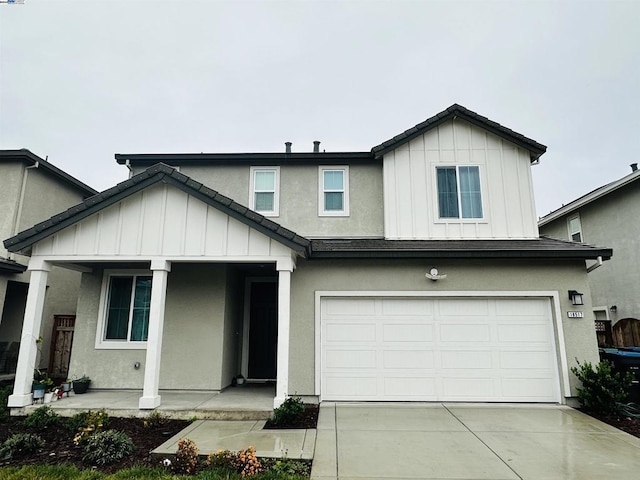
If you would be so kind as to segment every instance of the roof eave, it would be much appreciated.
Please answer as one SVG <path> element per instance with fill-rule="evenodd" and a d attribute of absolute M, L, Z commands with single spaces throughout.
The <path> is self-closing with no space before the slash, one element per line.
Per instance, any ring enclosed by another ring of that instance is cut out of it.
<path fill-rule="evenodd" d="M 423 258 L 456 259 L 564 259 L 597 260 L 600 256 L 604 260 L 609 260 L 612 255 L 612 249 L 602 249 L 590 252 L 578 251 L 551 251 L 517 250 L 490 251 L 470 250 L 466 251 L 454 250 L 409 251 L 405 250 L 397 251 L 380 250 L 316 251 L 311 252 L 310 259 L 345 258 Z"/>

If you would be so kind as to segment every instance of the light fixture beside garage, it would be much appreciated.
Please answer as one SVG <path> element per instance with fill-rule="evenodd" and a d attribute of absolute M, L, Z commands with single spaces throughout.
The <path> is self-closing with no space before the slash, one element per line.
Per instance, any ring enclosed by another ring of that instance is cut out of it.
<path fill-rule="evenodd" d="M 583 298 L 583 293 L 581 293 L 575 290 L 570 290 L 569 289 L 568 294 L 570 301 L 571 299 L 572 305 L 584 305 Z"/>
<path fill-rule="evenodd" d="M 447 277 L 446 273 L 445 275 L 440 274 L 437 268 L 433 267 L 432 267 L 429 272 L 425 274 L 425 277 L 433 281 L 436 281 L 441 279 L 445 279 Z"/>

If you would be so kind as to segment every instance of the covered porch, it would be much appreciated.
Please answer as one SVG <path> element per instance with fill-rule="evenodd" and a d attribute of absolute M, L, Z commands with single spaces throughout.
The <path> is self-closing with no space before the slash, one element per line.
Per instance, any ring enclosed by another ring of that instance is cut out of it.
<path fill-rule="evenodd" d="M 161 390 L 162 403 L 155 410 L 173 419 L 248 420 L 263 420 L 268 418 L 273 410 L 273 401 L 275 394 L 275 383 L 248 383 L 241 387 L 230 387 L 220 392 L 204 391 L 189 391 Z M 139 400 L 142 395 L 142 390 L 111 390 L 91 389 L 85 394 L 77 395 L 72 392 L 67 396 L 47 404 L 59 415 L 69 417 L 83 411 L 104 409 L 111 417 L 144 417 L 148 413 L 139 409 Z M 43 405 L 35 404 L 11 409 L 11 415 L 26 415 Z"/>
<path fill-rule="evenodd" d="M 9 396 L 9 407 L 22 408 L 31 405 L 31 383 L 37 363 L 38 342 L 49 273 L 53 265 L 83 271 L 70 370 L 73 378 L 87 374 L 98 391 L 84 402 L 94 402 L 93 408 L 107 408 L 111 398 L 124 409 L 145 410 L 164 408 L 181 398 L 170 392 L 185 391 L 191 405 L 206 403 L 199 392 L 219 392 L 232 385 L 236 375 L 275 382 L 268 411 L 282 403 L 288 394 L 289 365 L 291 278 L 298 257 L 306 255 L 309 241 L 161 164 L 4 242 L 9 250 L 31 256 L 28 269 L 31 273 L 13 396 Z M 271 341 L 252 341 L 249 334 L 251 308 L 267 298 L 273 321 Z M 266 344 L 274 357 L 271 372 L 254 373 L 261 362 L 251 363 L 249 352 L 263 349 Z M 252 291 L 263 290 L 263 295 L 251 296 Z M 128 392 L 126 399 L 113 391 Z M 262 283 L 273 287 L 259 289 Z"/>

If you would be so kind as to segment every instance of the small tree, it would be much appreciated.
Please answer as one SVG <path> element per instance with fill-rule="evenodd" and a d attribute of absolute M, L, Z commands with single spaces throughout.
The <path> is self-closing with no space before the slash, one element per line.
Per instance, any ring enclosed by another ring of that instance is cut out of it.
<path fill-rule="evenodd" d="M 623 373 L 614 371 L 612 363 L 605 359 L 594 367 L 590 362 L 581 363 L 576 359 L 578 367 L 572 367 L 571 371 L 582 383 L 582 387 L 578 389 L 578 398 L 586 411 L 597 414 L 610 415 L 617 413 L 621 405 L 628 398 L 628 390 L 634 378 L 632 373 L 628 372 Z"/>

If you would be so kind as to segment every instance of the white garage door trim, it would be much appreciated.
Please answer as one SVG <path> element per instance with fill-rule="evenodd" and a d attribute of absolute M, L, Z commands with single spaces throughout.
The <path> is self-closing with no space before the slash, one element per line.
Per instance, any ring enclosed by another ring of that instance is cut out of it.
<path fill-rule="evenodd" d="M 507 298 L 511 297 L 528 298 L 540 298 L 549 299 L 553 317 L 552 326 L 556 341 L 553 347 L 560 360 L 560 370 L 559 375 L 561 386 L 560 396 L 566 398 L 570 393 L 568 367 L 560 306 L 559 295 L 557 291 L 463 291 L 441 292 L 407 291 L 315 291 L 315 393 L 322 401 L 321 380 L 322 369 L 321 360 L 321 307 L 322 299 L 326 297 L 383 297 L 390 298 L 397 297 L 430 298 L 438 298 L 457 297 L 461 298 L 472 297 L 494 298 L 498 297 Z"/>

